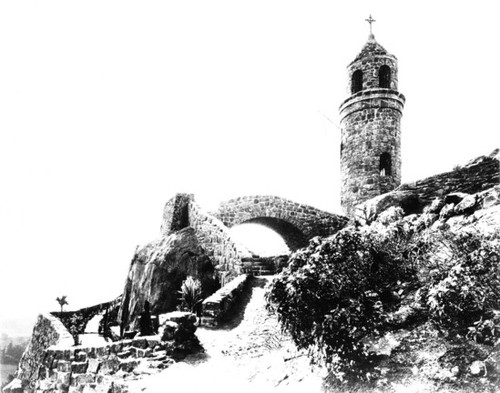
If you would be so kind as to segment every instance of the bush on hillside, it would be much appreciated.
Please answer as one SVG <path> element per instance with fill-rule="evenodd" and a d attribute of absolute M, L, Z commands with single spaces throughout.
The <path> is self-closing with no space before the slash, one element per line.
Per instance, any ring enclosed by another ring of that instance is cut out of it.
<path fill-rule="evenodd" d="M 500 337 L 500 239 L 498 235 L 492 236 L 486 236 L 470 231 L 457 234 L 448 233 L 438 240 L 432 256 L 427 262 L 427 269 L 430 273 L 422 289 L 420 298 L 423 306 L 428 308 L 430 318 L 449 335 L 466 335 L 478 342 L 489 344 L 493 344 L 495 340 Z"/>
<path fill-rule="evenodd" d="M 386 327 L 386 316 L 398 303 L 398 296 L 393 291 L 404 281 L 409 283 L 415 275 L 414 268 L 410 262 L 412 258 L 402 256 L 411 253 L 403 231 L 394 226 L 391 232 L 382 236 L 373 231 L 366 230 L 344 229 L 331 238 L 320 240 L 313 240 L 307 248 L 297 252 L 292 256 L 288 267 L 271 284 L 267 295 L 268 307 L 275 309 L 282 325 L 291 335 L 298 348 L 305 348 L 310 350 L 313 360 L 326 364 L 329 369 L 340 377 L 364 378 L 371 362 L 371 358 L 364 343 L 366 338 L 381 335 Z"/>
<path fill-rule="evenodd" d="M 464 337 L 491 345 L 500 335 L 500 247 L 498 235 L 486 238 L 476 233 L 451 234 L 446 232 L 426 231 L 418 233 L 411 222 L 401 220 L 387 225 L 377 223 L 357 229 L 347 228 L 328 239 L 314 239 L 307 248 L 298 251 L 291 256 L 289 266 L 272 281 L 267 293 L 268 307 L 276 311 L 283 328 L 288 331 L 299 349 L 309 349 L 313 361 L 322 363 L 339 379 L 370 379 L 374 374 L 375 356 L 368 352 L 369 343 L 396 327 L 390 313 L 399 308 L 402 299 L 409 300 L 420 312 L 418 321 L 431 320 L 449 338 Z"/>

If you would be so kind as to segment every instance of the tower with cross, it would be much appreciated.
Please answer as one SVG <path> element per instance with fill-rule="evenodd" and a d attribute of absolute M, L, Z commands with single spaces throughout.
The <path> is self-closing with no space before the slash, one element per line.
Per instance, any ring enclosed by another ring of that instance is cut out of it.
<path fill-rule="evenodd" d="M 376 41 L 372 31 L 372 25 L 375 21 L 371 16 L 366 20 L 370 26 L 370 33 L 367 41 L 357 56 L 347 67 L 347 91 L 348 97 L 340 106 L 341 130 L 341 203 L 344 214 L 352 217 L 355 213 L 357 205 L 380 194 L 391 191 L 401 183 L 401 131 L 400 126 L 405 98 L 398 90 L 398 70 L 396 57 L 388 52 Z"/>

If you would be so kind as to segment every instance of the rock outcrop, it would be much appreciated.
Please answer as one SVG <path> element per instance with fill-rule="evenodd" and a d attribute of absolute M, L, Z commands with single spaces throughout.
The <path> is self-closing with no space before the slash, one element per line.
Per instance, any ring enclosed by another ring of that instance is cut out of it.
<path fill-rule="evenodd" d="M 193 228 L 188 227 L 143 246 L 137 251 L 132 261 L 126 283 L 119 315 L 124 329 L 137 328 L 138 318 L 144 310 L 145 301 L 149 301 L 151 314 L 160 314 L 175 310 L 178 303 L 179 292 L 182 283 L 189 275 L 200 280 L 205 297 L 214 292 L 218 287 L 218 283 L 215 270 L 211 260 L 200 245 Z"/>
<path fill-rule="evenodd" d="M 393 191 L 378 196 L 356 206 L 355 211 L 355 220 L 363 224 L 371 222 L 376 219 L 379 214 L 391 206 L 400 206 L 407 214 L 420 213 L 437 198 L 442 198 L 447 195 L 451 195 L 445 203 L 456 202 L 451 199 L 464 194 L 474 194 L 491 188 L 500 184 L 500 166 L 498 148 L 487 156 L 482 156 L 472 160 L 462 167 L 458 167 L 453 171 L 439 174 L 416 182 L 403 184 Z M 464 203 L 472 203 L 472 200 L 468 200 Z M 468 208 L 462 205 L 463 210 Z"/>

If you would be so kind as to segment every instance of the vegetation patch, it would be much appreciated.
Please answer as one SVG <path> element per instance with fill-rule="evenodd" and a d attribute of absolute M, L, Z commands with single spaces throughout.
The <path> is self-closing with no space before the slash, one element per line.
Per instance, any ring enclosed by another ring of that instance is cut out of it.
<path fill-rule="evenodd" d="M 399 219 L 391 223 L 378 223 L 357 228 L 349 227 L 326 239 L 313 239 L 308 247 L 292 254 L 289 266 L 273 280 L 266 295 L 269 309 L 276 311 L 283 329 L 289 332 L 298 348 L 308 349 L 313 362 L 326 366 L 333 380 L 347 382 L 379 383 L 384 380 L 384 366 L 389 360 L 391 352 L 401 357 L 401 350 L 406 346 L 411 350 L 411 340 L 424 341 L 430 338 L 408 333 L 417 332 L 420 327 L 426 326 L 422 331 L 435 335 L 444 341 L 441 366 L 450 368 L 445 374 L 450 381 L 471 376 L 470 363 L 475 359 L 484 360 L 488 352 L 477 350 L 478 345 L 489 346 L 491 352 L 500 336 L 500 243 L 498 233 L 488 236 L 475 232 L 417 231 L 415 220 Z M 460 354 L 460 367 L 453 368 L 454 353 Z M 403 337 L 391 347 L 391 337 Z M 406 364 L 407 373 L 419 364 Z M 464 364 L 464 350 L 469 354 Z M 434 373 L 438 380 L 444 373 Z"/>

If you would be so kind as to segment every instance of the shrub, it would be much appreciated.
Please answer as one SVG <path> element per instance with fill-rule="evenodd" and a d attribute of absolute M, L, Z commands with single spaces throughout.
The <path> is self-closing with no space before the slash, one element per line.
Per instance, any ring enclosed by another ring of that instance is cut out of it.
<path fill-rule="evenodd" d="M 441 238 L 433 252 L 434 258 L 430 258 L 428 264 L 433 268 L 423 288 L 422 304 L 428 308 L 429 315 L 437 326 L 447 331 L 449 335 L 465 335 L 479 342 L 492 344 L 495 338 L 500 337 L 500 278 L 500 241 L 498 235 L 492 236 L 485 236 L 477 232 L 469 231 L 456 234 L 449 233 Z"/>
<path fill-rule="evenodd" d="M 196 312 L 199 305 L 202 300 L 202 289 L 201 282 L 189 275 L 183 282 L 181 286 L 181 290 L 179 291 L 180 297 L 180 309 L 186 311 L 194 313 Z"/>
<path fill-rule="evenodd" d="M 398 304 L 394 291 L 402 281 L 411 281 L 415 276 L 414 268 L 407 262 L 411 259 L 402 255 L 409 252 L 407 241 L 401 241 L 409 235 L 394 225 L 389 232 L 380 235 L 370 230 L 344 229 L 332 237 L 324 240 L 313 239 L 308 247 L 293 254 L 287 267 L 271 284 L 266 295 L 269 308 L 276 310 L 283 328 L 289 332 L 298 348 L 308 348 L 313 360 L 325 364 L 327 368 L 340 378 L 364 378 L 371 363 L 371 358 L 364 343 L 366 338 L 381 335 L 386 326 L 386 314 Z"/>
<path fill-rule="evenodd" d="M 86 321 L 80 313 L 74 313 L 70 318 L 70 325 L 68 329 L 68 330 L 72 336 L 74 341 L 74 345 L 76 346 L 80 344 L 79 335 L 83 333 L 85 329 Z"/>

